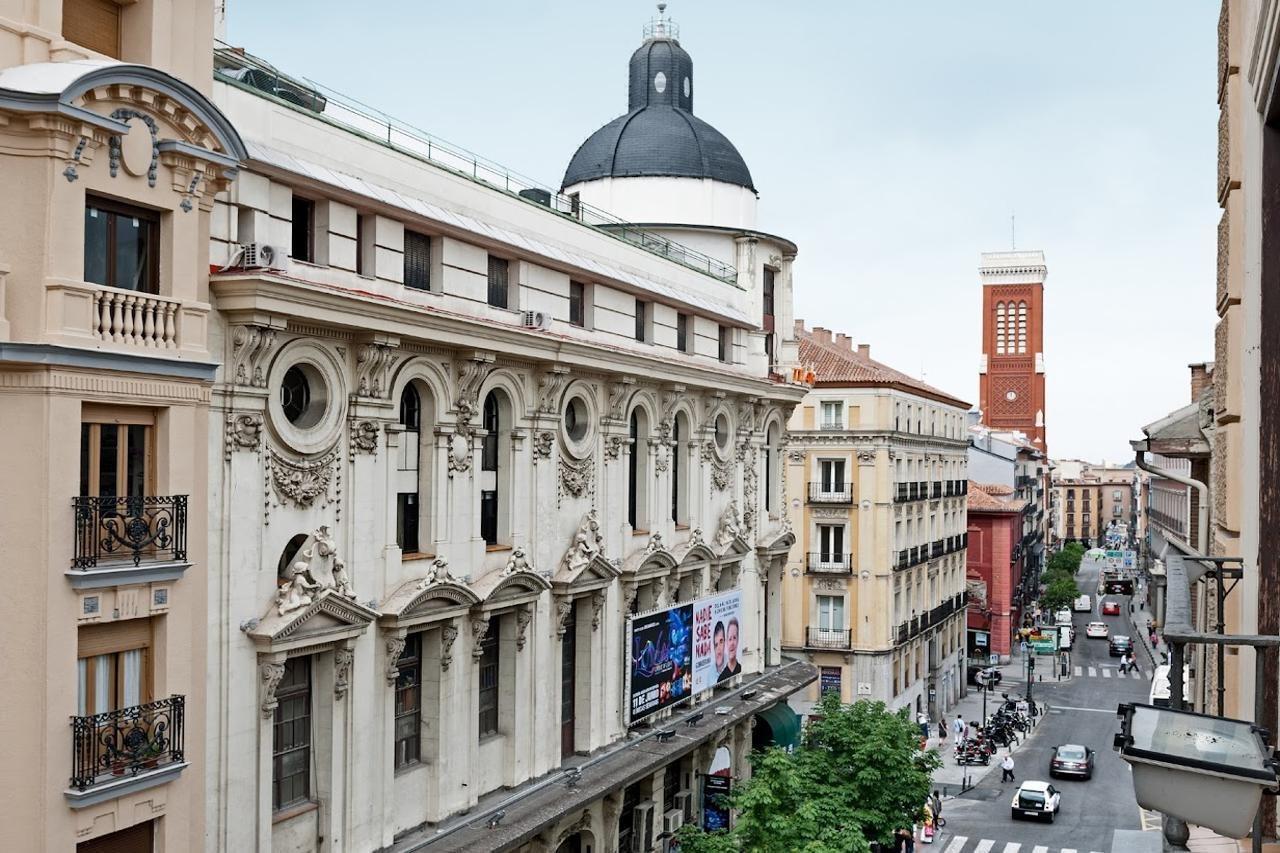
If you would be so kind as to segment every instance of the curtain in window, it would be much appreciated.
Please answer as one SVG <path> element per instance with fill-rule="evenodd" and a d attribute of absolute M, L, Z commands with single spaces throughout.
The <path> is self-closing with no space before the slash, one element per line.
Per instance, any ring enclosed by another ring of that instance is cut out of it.
<path fill-rule="evenodd" d="M 78 697 L 77 716 L 87 716 L 88 677 L 88 663 L 86 659 L 80 658 L 77 663 L 78 675 Z"/>
<path fill-rule="evenodd" d="M 111 709 L 110 705 L 113 668 L 112 663 L 112 655 L 99 655 L 94 658 L 95 663 L 94 670 L 95 677 L 94 690 L 94 706 L 88 713 L 95 714 L 104 713 Z"/>
<path fill-rule="evenodd" d="M 142 704 L 142 691 L 141 687 L 142 675 L 142 650 L 137 649 L 125 652 L 121 655 L 123 668 L 123 693 L 121 700 L 120 707 L 130 707 Z"/>

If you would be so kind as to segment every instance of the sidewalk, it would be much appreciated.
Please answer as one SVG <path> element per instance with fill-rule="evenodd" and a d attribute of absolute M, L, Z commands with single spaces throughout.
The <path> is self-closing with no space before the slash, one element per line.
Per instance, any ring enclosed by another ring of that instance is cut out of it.
<path fill-rule="evenodd" d="M 1146 598 L 1139 599 L 1136 595 L 1131 600 L 1132 612 L 1128 615 L 1133 627 L 1132 636 L 1135 646 L 1145 650 L 1152 670 L 1162 662 L 1161 649 L 1152 647 L 1148 639 L 1147 623 L 1154 618 L 1147 608 Z"/>

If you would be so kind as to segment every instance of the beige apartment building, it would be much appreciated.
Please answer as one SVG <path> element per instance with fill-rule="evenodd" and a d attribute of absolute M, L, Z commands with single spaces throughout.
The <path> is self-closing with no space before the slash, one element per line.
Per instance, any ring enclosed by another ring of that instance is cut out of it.
<path fill-rule="evenodd" d="M 968 404 L 870 358 L 870 348 L 822 327 L 807 330 L 796 322 L 800 361 L 814 369 L 816 384 L 790 418 L 787 454 L 789 509 L 796 536 L 784 581 L 784 649 L 819 667 L 820 681 L 792 702 L 805 712 L 824 691 L 838 691 L 844 700 L 874 699 L 928 713 L 932 720 L 952 706 L 963 688 L 967 476 Z"/>
<path fill-rule="evenodd" d="M 1098 465 L 1075 459 L 1054 460 L 1052 487 L 1058 511 L 1054 521 L 1054 536 L 1059 543 L 1078 542 L 1088 547 L 1101 547 L 1105 542 L 1107 530 L 1114 524 L 1127 524 L 1132 533 L 1136 528 L 1136 507 L 1135 488 L 1138 472 L 1131 467 Z"/>
<path fill-rule="evenodd" d="M 0 2 L 0 293 L 0 427 L 8 438 L 0 468 L 0 527 L 10 592 L 0 616 L 7 680 L 0 706 L 6 745 L 0 812 L 6 849 L 52 851 L 201 850 L 205 839 L 206 664 L 210 399 L 221 353 L 210 339 L 209 234 L 215 196 L 228 190 L 247 151 L 236 131 L 212 100 L 212 19 L 207 3 L 114 3 Z"/>

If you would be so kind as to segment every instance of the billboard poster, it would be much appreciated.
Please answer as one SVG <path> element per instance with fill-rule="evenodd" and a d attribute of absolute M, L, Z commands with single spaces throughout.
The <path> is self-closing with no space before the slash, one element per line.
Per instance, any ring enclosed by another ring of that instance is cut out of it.
<path fill-rule="evenodd" d="M 726 747 L 720 747 L 713 756 L 712 763 L 703 779 L 703 829 L 708 831 L 729 830 L 729 816 L 728 797 L 732 786 L 730 753 Z"/>
<path fill-rule="evenodd" d="M 686 604 L 631 618 L 630 647 L 629 698 L 630 718 L 633 722 L 686 699 L 692 694 L 692 642 L 691 627 L 692 605 Z"/>
<path fill-rule="evenodd" d="M 740 589 L 731 591 L 693 601 L 693 688 L 695 693 L 713 688 L 716 684 L 742 672 L 740 655 L 743 642 L 741 595 Z"/>

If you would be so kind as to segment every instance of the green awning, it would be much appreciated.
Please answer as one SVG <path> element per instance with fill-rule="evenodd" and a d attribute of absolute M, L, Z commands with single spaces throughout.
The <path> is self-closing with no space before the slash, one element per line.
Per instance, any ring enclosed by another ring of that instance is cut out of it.
<path fill-rule="evenodd" d="M 772 740 L 774 744 L 783 748 L 796 748 L 799 744 L 801 725 L 801 719 L 787 703 L 781 703 L 759 711 L 756 716 L 768 724 L 772 733 Z"/>

